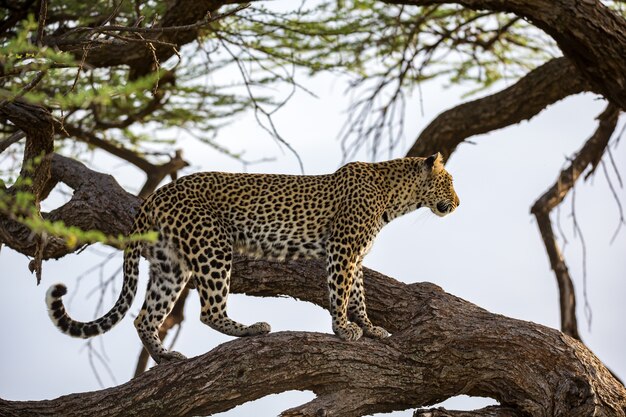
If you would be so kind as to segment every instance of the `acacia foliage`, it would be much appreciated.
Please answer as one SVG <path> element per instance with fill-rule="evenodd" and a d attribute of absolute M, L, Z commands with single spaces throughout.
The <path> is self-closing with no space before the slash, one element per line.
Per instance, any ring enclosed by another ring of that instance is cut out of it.
<path fill-rule="evenodd" d="M 308 2 L 285 6 L 282 11 L 263 3 L 255 3 L 233 15 L 189 30 L 190 42 L 179 32 L 152 33 L 148 30 L 183 21 L 162 2 L 49 2 L 43 23 L 34 4 L 0 10 L 0 47 L 5 52 L 0 69 L 0 89 L 3 100 L 19 97 L 44 106 L 68 128 L 57 133 L 55 144 L 60 151 L 77 155 L 100 144 L 88 138 L 86 132 L 118 148 L 129 149 L 152 161 L 166 160 L 182 131 L 237 158 L 242 154 L 215 140 L 216 130 L 247 109 L 261 110 L 261 123 L 270 126 L 266 116 L 290 96 L 276 96 L 270 87 L 283 83 L 299 89 L 300 68 L 309 73 L 332 71 L 350 74 L 349 90 L 353 93 L 352 121 L 358 128 L 344 132 L 344 150 L 349 155 L 371 138 L 372 156 L 376 159 L 379 140 L 398 141 L 402 125 L 404 97 L 420 83 L 441 75 L 453 83 L 471 81 L 477 90 L 503 78 L 515 79 L 559 52 L 549 38 L 520 18 L 510 14 L 469 10 L 457 5 L 407 6 L 385 4 L 370 0 Z M 2 171 L 4 181 L 15 180 L 20 162 L 14 155 L 20 152 L 19 143 L 3 154 L 3 162 L 12 162 Z M 17 129 L 8 122 L 0 133 L 0 141 L 9 138 Z M 136 33 L 111 28 L 136 27 L 148 31 Z M 148 68 L 142 68 L 133 54 L 142 55 Z M 367 118 L 363 112 L 374 107 L 382 107 Z M 215 7 L 206 11 L 216 14 L 229 9 Z M 184 22 L 202 22 L 201 14 Z M 123 50 L 127 56 L 116 56 Z"/>

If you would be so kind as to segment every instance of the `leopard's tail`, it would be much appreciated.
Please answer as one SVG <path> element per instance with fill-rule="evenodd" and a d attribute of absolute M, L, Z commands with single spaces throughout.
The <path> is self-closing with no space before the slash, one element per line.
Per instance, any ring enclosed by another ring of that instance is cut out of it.
<path fill-rule="evenodd" d="M 102 317 L 90 322 L 81 322 L 72 319 L 67 313 L 61 297 L 67 293 L 67 289 L 65 285 L 61 284 L 54 285 L 49 288 L 46 295 L 46 301 L 50 318 L 57 328 L 64 333 L 74 337 L 85 338 L 89 338 L 106 332 L 120 322 L 130 308 L 136 294 L 141 250 L 141 243 L 137 241 L 129 244 L 125 250 L 124 255 L 124 280 L 121 292 L 114 306 Z"/>

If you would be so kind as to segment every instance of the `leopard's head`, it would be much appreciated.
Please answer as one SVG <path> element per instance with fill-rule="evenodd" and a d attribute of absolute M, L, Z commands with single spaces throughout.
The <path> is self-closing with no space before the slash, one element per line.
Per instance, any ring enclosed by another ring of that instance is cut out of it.
<path fill-rule="evenodd" d="M 459 206 L 460 202 L 458 197 L 454 189 L 452 176 L 445 170 L 443 163 L 443 158 L 441 154 L 437 153 L 424 159 L 424 168 L 426 179 L 425 205 L 428 206 L 433 213 L 441 217 L 451 213 Z"/>

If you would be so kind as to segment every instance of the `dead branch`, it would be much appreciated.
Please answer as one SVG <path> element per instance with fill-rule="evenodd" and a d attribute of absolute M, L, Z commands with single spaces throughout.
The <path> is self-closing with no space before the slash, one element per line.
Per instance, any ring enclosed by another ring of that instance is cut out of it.
<path fill-rule="evenodd" d="M 597 129 L 571 161 L 568 167 L 562 170 L 555 184 L 542 195 L 531 208 L 531 213 L 536 217 L 538 226 L 548 255 L 551 267 L 555 274 L 559 288 L 560 299 L 561 329 L 564 333 L 580 340 L 576 316 L 576 300 L 573 283 L 569 274 L 567 266 L 554 234 L 550 218 L 550 212 L 561 203 L 566 196 L 572 189 L 580 176 L 589 166 L 593 171 L 600 161 L 616 126 L 619 113 L 619 107 L 609 104 L 602 114 L 598 116 L 599 124 Z"/>
<path fill-rule="evenodd" d="M 329 334 L 282 332 L 259 337 L 238 339 L 224 344 L 201 356 L 170 365 L 160 365 L 122 385 L 100 391 L 64 396 L 53 400 L 17 402 L 0 400 L 0 414 L 8 416 L 53 414 L 69 416 L 92 415 L 108 416 L 121 415 L 152 416 L 156 406 L 160 414 L 173 416 L 210 415 L 267 395 L 293 389 L 313 391 L 317 396 L 313 401 L 285 412 L 283 416 L 358 416 L 422 406 L 461 394 L 491 397 L 522 415 L 546 417 L 626 416 L 626 391 L 584 345 L 558 331 L 531 323 L 492 314 L 470 303 L 457 298 L 428 283 L 406 285 L 367 269 L 365 279 L 372 320 L 377 324 L 386 326 L 394 335 L 383 341 L 365 339 L 349 344 Z M 326 305 L 325 268 L 321 261 L 278 263 L 237 258 L 232 282 L 234 291 L 263 296 L 285 294 L 321 305 Z"/>
<path fill-rule="evenodd" d="M 472 136 L 489 132 L 532 118 L 548 106 L 568 96 L 589 90 L 591 86 L 581 77 L 572 63 L 566 58 L 561 57 L 551 60 L 532 71 L 511 86 L 501 91 L 483 98 L 461 104 L 440 114 L 424 129 L 408 152 L 406 156 L 418 156 L 429 155 L 438 151 L 447 159 L 463 141 Z"/>
<path fill-rule="evenodd" d="M 182 150 L 177 150 L 174 156 L 168 162 L 158 165 L 151 164 L 150 169 L 146 171 L 147 178 L 145 183 L 138 195 L 141 198 L 146 198 L 154 191 L 165 177 L 169 175 L 172 179 L 176 179 L 179 170 L 189 165 L 189 163 L 182 158 Z"/>

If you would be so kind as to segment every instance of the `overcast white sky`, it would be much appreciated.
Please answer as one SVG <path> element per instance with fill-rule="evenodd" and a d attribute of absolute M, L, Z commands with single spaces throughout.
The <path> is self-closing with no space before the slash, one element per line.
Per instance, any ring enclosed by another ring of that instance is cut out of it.
<path fill-rule="evenodd" d="M 463 204 L 453 215 L 440 219 L 423 209 L 393 222 L 382 231 L 364 265 L 404 282 L 429 281 L 458 296 L 497 313 L 558 328 L 559 321 L 557 288 L 538 231 L 528 208 L 552 184 L 568 156 L 572 155 L 596 129 L 595 117 L 604 109 L 604 102 L 589 94 L 573 97 L 553 106 L 529 122 L 472 139 L 477 145 L 462 144 L 447 165 Z M 44 300 L 46 288 L 56 282 L 64 282 L 74 296 L 67 309 L 75 319 L 92 319 L 98 294 L 87 295 L 121 266 L 121 254 L 117 254 L 104 268 L 78 283 L 76 278 L 103 258 L 92 250 L 45 263 L 41 286 L 28 271 L 28 258 L 4 247 L 0 253 L 0 318 L 0 335 L 0 398 L 19 400 L 53 398 L 64 394 L 100 389 L 90 366 L 85 341 L 64 336 L 53 327 L 47 316 Z M 584 342 L 621 378 L 626 378 L 626 331 L 624 327 L 626 282 L 626 228 L 609 244 L 620 217 L 602 172 L 576 188 L 576 211 L 587 247 L 587 294 L 593 314 L 589 328 L 583 312 L 581 243 L 572 233 L 570 197 L 561 208 L 561 224 L 568 241 L 564 252 L 577 289 L 580 328 Z M 338 168 L 342 156 L 336 136 L 345 116 L 344 84 L 328 75 L 304 82 L 319 98 L 298 93 L 290 104 L 277 113 L 275 121 L 282 134 L 301 155 L 307 174 L 329 173 Z M 329 313 L 309 304 L 286 299 L 258 299 L 234 295 L 229 300 L 229 315 L 245 323 L 261 320 L 271 323 L 273 331 L 296 330 L 331 332 Z M 221 131 L 219 141 L 234 151 L 245 149 L 248 160 L 274 156 L 276 161 L 250 166 L 249 172 L 300 173 L 296 160 L 287 152 L 283 153 L 249 116 Z M 130 317 L 140 310 L 147 272 L 144 268 L 137 298 L 128 316 L 113 330 L 92 342 L 104 350 L 115 381 L 98 365 L 105 387 L 129 381 L 141 346 Z M 408 108 L 406 142 L 394 152 L 394 157 L 403 156 L 420 130 L 443 110 L 461 102 L 462 91 L 431 83 L 423 86 L 424 116 L 417 105 L 419 97 L 413 97 Z M 192 294 L 187 304 L 186 321 L 175 348 L 190 357 L 201 354 L 229 338 L 200 324 L 198 296 Z M 181 137 L 179 143 L 191 164 L 186 173 L 202 170 L 242 171 L 242 165 L 189 138 Z M 227 416 L 272 415 L 312 398 L 311 393 L 290 393 L 266 398 L 220 415 Z M 120 161 L 97 154 L 93 165 L 106 171 L 114 166 L 114 175 L 123 186 L 135 191 L 143 184 L 141 174 Z M 487 403 L 460 398 L 445 403 L 451 408 L 470 408 Z M 613 151 L 618 168 L 626 166 L 626 153 L 623 145 Z M 121 284 L 120 276 L 105 300 L 105 310 L 113 303 Z M 624 189 L 618 189 L 620 201 L 625 205 Z M 411 416 L 410 410 L 392 415 Z M 111 252 L 105 248 L 98 248 L 97 252 Z M 367 160 L 364 153 L 356 159 Z"/>

